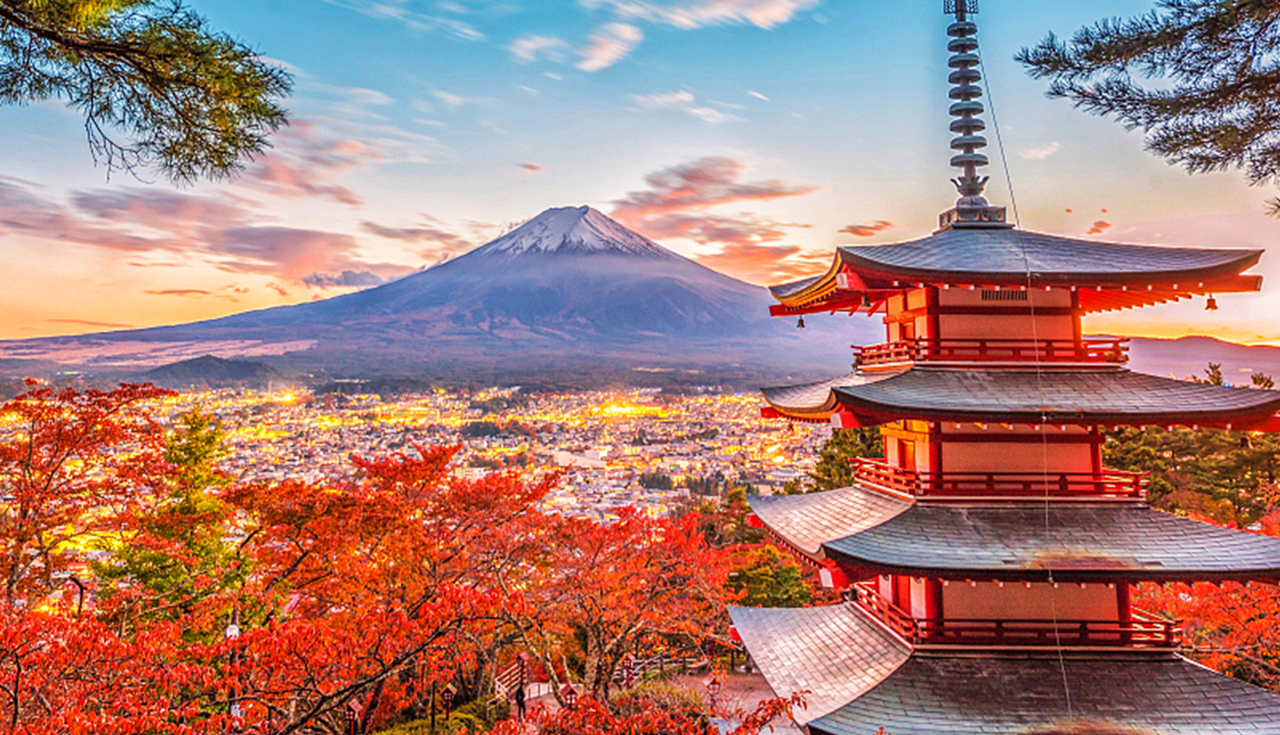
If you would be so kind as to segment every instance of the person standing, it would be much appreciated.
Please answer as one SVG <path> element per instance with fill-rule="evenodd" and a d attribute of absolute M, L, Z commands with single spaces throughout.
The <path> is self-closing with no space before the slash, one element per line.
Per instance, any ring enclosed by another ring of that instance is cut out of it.
<path fill-rule="evenodd" d="M 523 684 L 522 684 L 515 690 L 514 698 L 517 710 L 517 717 L 518 721 L 524 721 L 526 713 L 525 692 Z"/>

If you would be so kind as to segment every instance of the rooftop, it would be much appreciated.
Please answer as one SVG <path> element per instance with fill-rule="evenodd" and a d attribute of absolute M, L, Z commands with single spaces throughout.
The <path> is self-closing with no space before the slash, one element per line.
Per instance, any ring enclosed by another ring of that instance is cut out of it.
<path fill-rule="evenodd" d="M 807 707 L 794 715 L 816 735 L 869 735 L 881 728 L 896 735 L 1063 735 L 1071 733 L 1098 735 L 1231 735 L 1280 733 L 1280 696 L 1218 674 L 1171 653 L 1078 652 L 1073 654 L 993 653 L 981 656 L 914 652 L 850 603 L 817 608 L 793 609 L 729 608 L 734 626 L 777 696 L 808 690 Z"/>
<path fill-rule="evenodd" d="M 925 503 L 896 498 L 872 489 L 855 486 L 834 491 L 750 500 L 753 510 L 763 523 L 793 546 L 814 557 L 833 559 L 870 574 L 886 573 L 983 580 L 1086 582 L 1095 581 L 1257 580 L 1280 581 L 1280 539 L 1223 528 L 1158 511 L 1142 503 Z"/>
<path fill-rule="evenodd" d="M 1101 242 L 1005 228 L 947 229 L 917 240 L 884 245 L 839 247 L 827 273 L 770 288 L 787 313 L 835 309 L 869 310 L 859 303 L 864 294 L 870 294 L 873 312 L 881 299 L 876 293 L 926 285 L 1043 287 L 1078 288 L 1081 308 L 1087 312 L 1147 305 L 1202 294 L 1260 290 L 1261 276 L 1239 275 L 1258 262 L 1263 250 L 1201 248 L 1195 249 Z"/>
<path fill-rule="evenodd" d="M 1009 423 L 1165 425 L 1173 424 L 1261 428 L 1280 408 L 1280 391 L 1224 387 L 1152 376 L 1116 368 L 1061 370 L 1021 370 L 979 367 L 962 369 L 917 366 L 898 372 L 859 373 L 832 381 L 762 390 L 765 398 L 777 412 L 790 416 L 821 418 L 839 409 L 851 412 L 861 425 L 874 425 L 904 418 L 939 421 Z"/>

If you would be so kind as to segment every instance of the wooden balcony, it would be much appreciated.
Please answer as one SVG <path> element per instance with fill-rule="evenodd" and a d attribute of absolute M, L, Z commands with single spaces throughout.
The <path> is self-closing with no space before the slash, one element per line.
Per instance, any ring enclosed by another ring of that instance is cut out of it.
<path fill-rule="evenodd" d="M 870 346 L 854 346 L 856 365 L 866 368 L 927 362 L 996 364 L 1001 363 L 1122 364 L 1128 361 L 1128 339 L 1041 340 L 916 339 Z"/>
<path fill-rule="evenodd" d="M 1134 610 L 1131 621 L 1107 620 L 958 619 L 932 620 L 916 619 L 878 593 L 873 583 L 854 584 L 857 605 L 915 646 L 1036 647 L 1088 647 L 1177 648 L 1182 642 L 1177 622 L 1140 610 Z"/>
<path fill-rule="evenodd" d="M 1116 499 L 1144 499 L 1149 488 L 1149 473 L 1136 473 L 1105 469 L 1100 473 L 1019 473 L 997 472 L 985 473 L 917 472 L 890 465 L 881 460 L 857 458 L 853 461 L 857 481 L 863 484 L 886 489 L 916 497 L 943 498 L 991 498 L 1032 500 L 1101 498 Z"/>

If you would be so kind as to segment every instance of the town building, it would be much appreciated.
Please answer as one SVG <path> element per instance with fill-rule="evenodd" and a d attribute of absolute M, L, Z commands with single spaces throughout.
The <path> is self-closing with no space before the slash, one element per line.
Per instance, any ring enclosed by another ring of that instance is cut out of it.
<path fill-rule="evenodd" d="M 844 603 L 807 609 L 730 608 L 735 629 L 777 695 L 807 692 L 807 707 L 794 716 L 813 735 L 907 735 L 1049 733 L 1148 734 L 1280 733 L 1280 696 L 1206 669 L 1180 655 L 1177 625 L 1130 604 L 1134 584 L 1205 581 L 1280 582 L 1280 540 L 1163 513 L 1146 505 L 1147 477 L 1102 466 L 1103 431 L 1112 426 L 1180 426 L 1278 432 L 1280 392 L 1200 384 L 1144 375 L 1127 370 L 1125 341 L 1082 337 L 1082 315 L 1193 298 L 1259 290 L 1261 278 L 1247 273 L 1262 251 L 1152 247 L 1070 239 L 1020 230 L 983 197 L 984 137 L 974 0 L 948 1 L 953 150 L 960 198 L 930 237 L 898 244 L 839 248 L 830 269 L 815 277 L 773 288 L 775 315 L 796 319 L 827 311 L 883 315 L 888 342 L 858 350 L 854 372 L 832 381 L 764 390 L 768 416 L 882 430 L 884 460 L 858 460 L 854 486 L 823 493 L 752 498 L 753 519 L 797 555 L 821 568 L 824 581 L 846 592 Z"/>

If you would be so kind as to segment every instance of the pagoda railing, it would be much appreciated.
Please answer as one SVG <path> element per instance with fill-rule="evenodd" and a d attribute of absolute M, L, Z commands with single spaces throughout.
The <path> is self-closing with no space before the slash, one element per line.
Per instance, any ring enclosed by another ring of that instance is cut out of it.
<path fill-rule="evenodd" d="M 929 362 L 1024 363 L 1089 363 L 1122 364 L 1128 360 L 1128 339 L 1104 339 L 1058 340 L 957 339 L 913 339 L 871 346 L 854 346 L 857 365 L 864 367 Z"/>
<path fill-rule="evenodd" d="M 952 498 L 997 497 L 1042 500 L 1045 496 L 1075 498 L 1099 497 L 1140 499 L 1145 497 L 1149 486 L 1149 473 L 1137 473 L 1106 469 L 1099 473 L 1038 472 L 1034 473 L 994 472 L 917 472 L 891 465 L 881 460 L 858 458 L 853 460 L 857 482 L 919 497 Z"/>
<path fill-rule="evenodd" d="M 965 645 L 995 647 L 1123 646 L 1141 648 L 1175 648 L 1182 643 L 1177 622 L 1140 610 L 1133 610 L 1132 620 L 956 619 L 933 620 L 916 619 L 880 594 L 873 583 L 860 583 L 853 586 L 857 594 L 855 602 L 866 612 L 883 623 L 913 645 Z"/>

